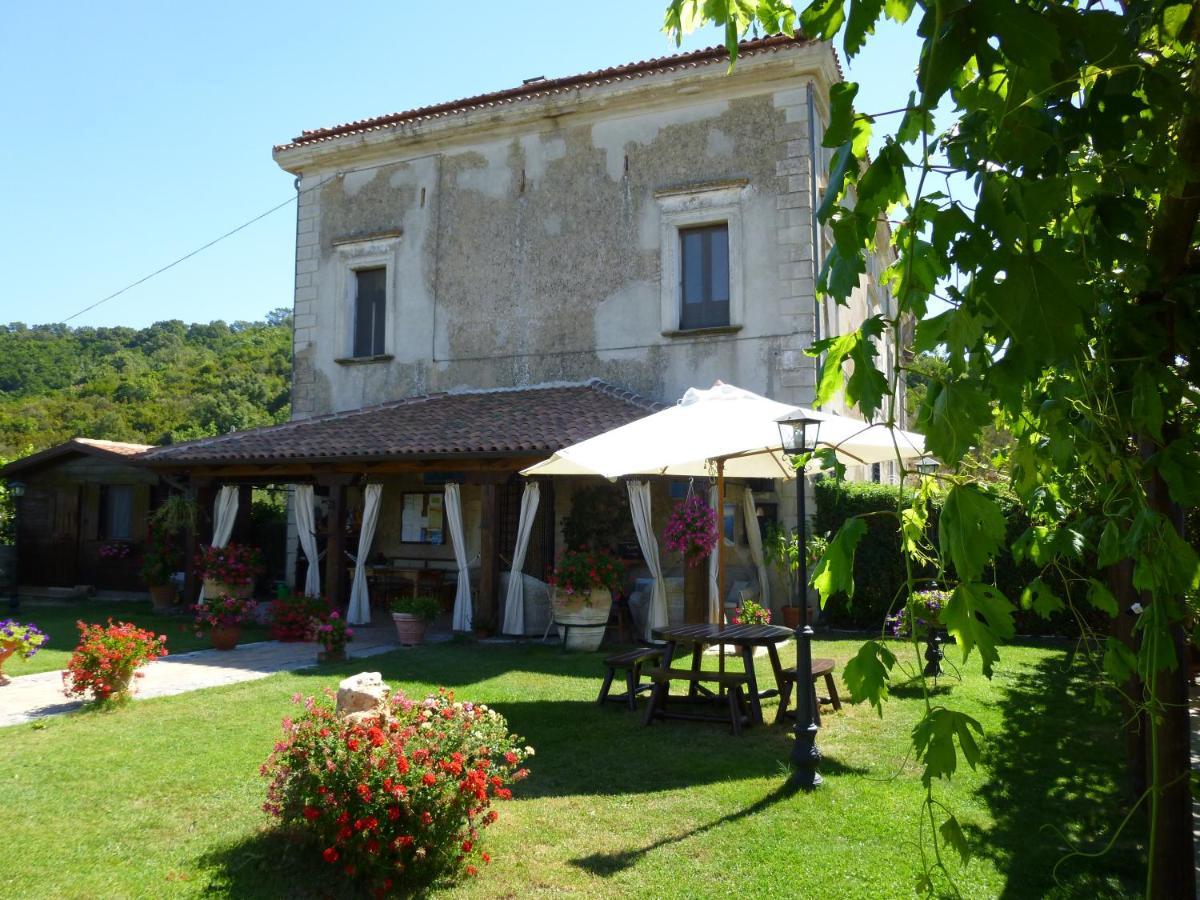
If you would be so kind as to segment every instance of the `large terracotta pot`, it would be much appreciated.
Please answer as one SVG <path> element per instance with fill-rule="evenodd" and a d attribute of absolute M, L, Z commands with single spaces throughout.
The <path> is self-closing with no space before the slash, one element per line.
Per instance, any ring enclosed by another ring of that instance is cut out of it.
<path fill-rule="evenodd" d="M 151 597 L 153 609 L 158 612 L 168 611 L 175 605 L 177 594 L 176 588 L 172 585 L 150 585 L 148 589 Z"/>
<path fill-rule="evenodd" d="M 203 583 L 205 597 L 212 598 L 225 594 L 238 598 L 249 598 L 252 594 L 253 584 L 249 583 L 241 584 L 231 584 L 206 578 Z"/>
<path fill-rule="evenodd" d="M 231 651 L 236 647 L 240 639 L 241 631 L 241 624 L 228 626 L 214 626 L 210 632 L 210 641 L 214 649 L 225 651 Z"/>
<path fill-rule="evenodd" d="M 9 678 L 3 674 L 3 666 L 6 660 L 16 652 L 16 643 L 4 643 L 0 645 L 0 685 L 8 684 Z"/>
<path fill-rule="evenodd" d="M 424 619 L 410 614 L 393 612 L 392 618 L 396 628 L 398 639 L 401 644 L 414 645 L 423 643 L 427 624 Z"/>
<path fill-rule="evenodd" d="M 783 624 L 787 627 L 793 629 L 799 628 L 800 618 L 800 607 L 796 606 L 787 606 L 782 609 Z"/>
<path fill-rule="evenodd" d="M 328 663 L 341 662 L 346 660 L 347 656 L 345 648 L 333 650 L 322 650 L 317 653 L 317 663 Z"/>
<path fill-rule="evenodd" d="M 593 588 L 585 598 L 579 594 L 561 595 L 556 591 L 554 602 L 554 615 L 560 637 L 566 632 L 564 645 L 567 649 L 591 652 L 598 649 L 603 639 L 611 610 L 612 598 L 610 590 Z M 563 625 L 571 626 L 564 630 Z"/>

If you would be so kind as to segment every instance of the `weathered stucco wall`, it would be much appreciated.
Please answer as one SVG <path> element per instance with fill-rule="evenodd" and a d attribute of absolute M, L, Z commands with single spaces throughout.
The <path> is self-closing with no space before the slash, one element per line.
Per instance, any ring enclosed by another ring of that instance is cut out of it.
<path fill-rule="evenodd" d="M 674 400 L 692 385 L 707 387 L 719 379 L 798 404 L 810 401 L 815 366 L 802 352 L 813 340 L 808 84 L 827 90 L 814 74 L 776 62 L 725 81 L 723 72 L 705 72 L 703 90 L 682 90 L 678 79 L 642 83 L 616 99 L 580 92 L 568 111 L 480 127 L 478 120 L 428 136 L 398 135 L 395 145 L 303 169 L 298 223 L 294 416 L 305 417 L 430 391 L 513 386 L 599 377 L 658 400 Z M 663 278 L 673 289 L 678 272 L 663 270 L 663 241 L 678 239 L 664 224 L 664 194 L 697 188 L 696 197 L 718 184 L 733 198 L 730 255 L 739 270 L 742 313 L 725 333 L 672 335 L 661 308 Z M 386 360 L 347 362 L 352 344 L 353 268 L 381 264 L 389 267 Z"/>

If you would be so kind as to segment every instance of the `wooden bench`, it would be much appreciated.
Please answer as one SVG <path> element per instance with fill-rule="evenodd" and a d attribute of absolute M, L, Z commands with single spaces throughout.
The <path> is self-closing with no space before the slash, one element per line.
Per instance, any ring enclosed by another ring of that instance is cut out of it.
<path fill-rule="evenodd" d="M 630 710 L 636 710 L 636 695 L 640 692 L 651 689 L 652 685 L 641 685 L 642 668 L 645 664 L 660 662 L 663 652 L 662 648 L 641 647 L 609 656 L 603 662 L 606 669 L 603 683 L 596 702 L 601 705 L 607 700 L 617 702 L 625 700 Z M 608 696 L 617 669 L 624 671 L 627 690 L 624 695 Z"/>
<path fill-rule="evenodd" d="M 726 721 L 725 717 L 672 711 L 667 711 L 670 683 L 674 681 L 687 682 L 692 687 L 702 683 L 714 683 L 725 689 L 728 708 L 728 718 L 733 735 L 740 734 L 743 720 L 747 717 L 744 688 L 749 684 L 749 678 L 745 673 L 701 671 L 665 668 L 657 668 L 649 673 L 654 686 L 644 717 L 644 725 L 650 725 L 656 718 L 701 721 Z"/>
<path fill-rule="evenodd" d="M 829 697 L 815 697 L 814 716 L 816 724 L 820 725 L 820 711 L 819 706 L 821 702 L 831 703 L 835 711 L 841 711 L 841 704 L 834 676 L 836 665 L 834 659 L 820 658 L 812 661 L 812 680 L 814 684 L 818 678 L 824 678 Z M 788 713 L 788 707 L 792 691 L 796 683 L 796 669 L 780 670 L 778 677 L 780 688 L 780 701 L 776 721 L 777 725 Z"/>

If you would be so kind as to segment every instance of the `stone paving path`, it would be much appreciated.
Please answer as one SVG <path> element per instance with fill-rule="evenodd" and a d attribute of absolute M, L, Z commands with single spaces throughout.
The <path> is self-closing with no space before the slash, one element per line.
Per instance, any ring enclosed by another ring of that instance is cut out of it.
<path fill-rule="evenodd" d="M 264 678 L 279 672 L 308 668 L 316 665 L 317 645 L 309 643 L 285 643 L 267 641 L 238 646 L 232 651 L 201 650 L 172 655 L 150 663 L 142 670 L 145 674 L 138 682 L 135 699 L 169 696 L 194 690 Z M 78 708 L 82 702 L 68 699 L 63 692 L 61 671 L 53 671 L 12 678 L 8 686 L 0 687 L 0 727 L 25 723 Z M 398 649 L 395 630 L 389 621 L 386 626 L 356 627 L 354 640 L 347 648 L 350 658 L 368 657 Z"/>

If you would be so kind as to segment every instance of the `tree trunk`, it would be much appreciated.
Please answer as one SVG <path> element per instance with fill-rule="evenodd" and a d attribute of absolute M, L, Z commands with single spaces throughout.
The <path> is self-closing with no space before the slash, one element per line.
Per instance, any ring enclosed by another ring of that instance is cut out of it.
<path fill-rule="evenodd" d="M 1144 793 L 1148 784 L 1148 761 L 1147 757 L 1148 735 L 1146 715 L 1140 708 L 1144 689 L 1141 679 L 1134 673 L 1126 682 L 1118 686 L 1121 691 L 1121 716 L 1125 726 L 1126 763 L 1130 800 L 1135 803 Z M 1107 569 L 1107 582 L 1116 600 L 1119 612 L 1111 623 L 1111 635 L 1136 655 L 1138 648 L 1133 629 L 1136 620 L 1127 612 L 1138 598 L 1132 584 L 1132 563 L 1127 558 Z"/>

